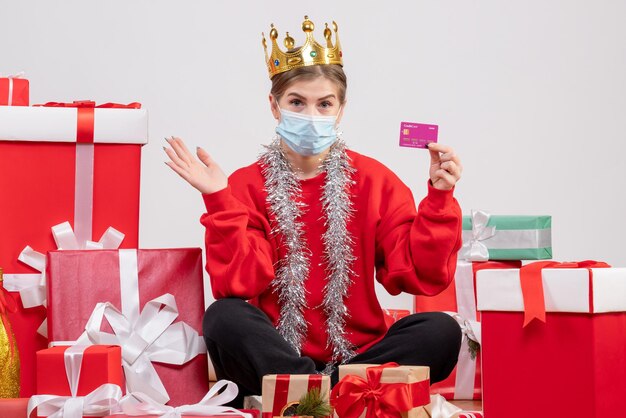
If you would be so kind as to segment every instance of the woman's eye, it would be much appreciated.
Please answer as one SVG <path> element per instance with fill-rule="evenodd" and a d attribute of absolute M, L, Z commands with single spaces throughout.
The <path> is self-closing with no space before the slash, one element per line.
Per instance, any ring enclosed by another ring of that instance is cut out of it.
<path fill-rule="evenodd" d="M 323 108 L 327 108 L 332 107 L 333 103 L 329 101 L 325 101 L 321 103 L 320 102 L 320 106 Z"/>
<path fill-rule="evenodd" d="M 292 99 L 290 102 L 291 106 L 292 105 L 298 106 L 302 104 L 302 102 L 300 100 L 296 99 Z"/>

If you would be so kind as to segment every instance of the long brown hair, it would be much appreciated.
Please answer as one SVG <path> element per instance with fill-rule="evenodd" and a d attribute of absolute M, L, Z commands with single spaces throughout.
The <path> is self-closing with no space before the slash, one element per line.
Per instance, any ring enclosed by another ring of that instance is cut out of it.
<path fill-rule="evenodd" d="M 329 64 L 327 65 L 315 65 L 300 67 L 281 73 L 275 75 L 272 79 L 272 86 L 270 92 L 275 98 L 278 101 L 290 85 L 299 80 L 311 80 L 321 76 L 334 82 L 338 89 L 339 101 L 343 104 L 346 98 L 347 82 L 347 78 L 341 66 L 336 64 Z"/>

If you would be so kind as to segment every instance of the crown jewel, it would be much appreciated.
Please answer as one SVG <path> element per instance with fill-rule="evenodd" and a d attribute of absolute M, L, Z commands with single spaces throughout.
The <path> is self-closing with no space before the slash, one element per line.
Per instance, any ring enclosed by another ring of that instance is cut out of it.
<path fill-rule="evenodd" d="M 283 52 L 278 45 L 277 40 L 278 36 L 278 32 L 272 23 L 269 35 L 272 45 L 271 53 L 268 54 L 267 42 L 264 33 L 262 40 L 270 79 L 275 75 L 295 68 L 312 65 L 333 64 L 337 64 L 343 66 L 341 48 L 337 32 L 338 28 L 336 22 L 332 22 L 333 27 L 332 31 L 325 23 L 324 36 L 326 43 L 326 47 L 320 44 L 313 38 L 314 24 L 306 15 L 302 24 L 302 29 L 305 33 L 306 37 L 304 44 L 302 46 L 295 48 L 295 40 L 286 31 L 286 36 L 283 42 L 288 51 Z M 333 30 L 335 34 L 335 42 L 334 47 L 331 39 Z"/>

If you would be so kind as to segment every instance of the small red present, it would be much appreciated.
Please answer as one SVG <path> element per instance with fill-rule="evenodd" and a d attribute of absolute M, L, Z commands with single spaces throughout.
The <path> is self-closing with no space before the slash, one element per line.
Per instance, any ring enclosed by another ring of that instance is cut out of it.
<path fill-rule="evenodd" d="M 55 414 L 64 416 L 62 411 L 75 410 L 79 404 L 84 415 L 110 413 L 112 407 L 121 399 L 124 380 L 121 367 L 121 349 L 117 346 L 72 346 L 70 347 L 56 347 L 39 351 L 37 355 L 37 384 L 38 394 L 30 398 L 28 405 L 27 417 L 37 408 L 39 416 L 49 416 Z"/>
<path fill-rule="evenodd" d="M 283 416 L 286 410 L 298 403 L 301 397 L 309 391 L 313 389 L 319 389 L 322 399 L 328 400 L 330 392 L 330 377 L 317 374 L 312 375 L 284 374 L 264 375 L 262 385 L 262 413 L 263 417 Z"/>
<path fill-rule="evenodd" d="M 121 248 L 136 248 L 138 244 L 140 162 L 142 144 L 147 143 L 147 112 L 134 104 L 129 108 L 94 108 L 93 104 L 81 103 L 72 108 L 42 107 L 0 106 L 0 189 L 3 199 L 0 227 L 3 242 L 0 246 L 0 265 L 4 268 L 5 278 L 4 287 L 11 291 L 19 310 L 9 315 L 20 353 L 21 371 L 21 397 L 31 396 L 35 390 L 35 352 L 47 347 L 47 339 L 37 332 L 45 318 L 45 281 L 41 275 L 45 270 L 45 251 L 58 248 L 50 228 L 68 221 L 76 230 L 75 248 L 84 248 L 92 239 L 100 237 L 112 226 L 126 235 Z"/>
<path fill-rule="evenodd" d="M 516 418 L 535 416 L 539 410 L 542 416 L 599 418 L 613 415 L 622 407 L 626 386 L 626 268 L 610 268 L 604 263 L 591 262 L 569 263 L 541 262 L 527 265 L 519 269 L 481 271 L 477 275 L 478 308 L 482 315 L 483 351 L 483 407 L 486 416 Z"/>
<path fill-rule="evenodd" d="M 0 106 L 29 106 L 29 81 L 23 77 L 23 73 L 6 77 L 0 77 Z"/>
<path fill-rule="evenodd" d="M 161 403 L 174 405 L 193 404 L 203 397 L 209 389 L 206 348 L 201 334 L 204 311 L 202 253 L 200 248 L 182 248 L 177 249 L 68 251 L 52 251 L 48 253 L 48 333 L 51 341 L 77 341 L 82 344 L 119 344 L 121 348 L 128 392 L 142 392 Z"/>
<path fill-rule="evenodd" d="M 476 347 L 471 350 L 469 345 L 471 338 L 476 345 L 480 343 L 480 313 L 476 310 L 475 278 L 476 272 L 486 269 L 504 269 L 517 268 L 521 267 L 521 261 L 499 261 L 473 262 L 458 260 L 454 282 L 441 293 L 433 297 L 421 296 L 415 296 L 415 312 L 444 311 L 452 314 L 460 324 L 464 331 L 463 341 L 457 365 L 449 377 L 431 386 L 431 393 L 440 394 L 447 399 L 481 399 L 481 363 L 480 352 L 476 352 Z"/>
<path fill-rule="evenodd" d="M 122 368 L 121 348 L 117 346 L 94 345 L 86 347 L 82 356 L 82 363 L 80 367 L 80 378 L 75 392 L 79 396 L 86 395 L 105 383 L 112 383 L 124 388 L 124 380 Z M 37 351 L 37 394 L 71 395 L 70 383 L 66 377 L 66 352 L 69 346 L 55 346 L 55 347 Z"/>

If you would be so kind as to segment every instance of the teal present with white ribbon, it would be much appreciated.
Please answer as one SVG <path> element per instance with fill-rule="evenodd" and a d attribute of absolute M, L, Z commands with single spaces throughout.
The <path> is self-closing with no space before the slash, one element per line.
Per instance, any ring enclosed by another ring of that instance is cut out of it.
<path fill-rule="evenodd" d="M 503 260 L 536 260 L 552 258 L 551 228 L 551 216 L 517 216 L 491 215 L 484 211 L 472 211 L 472 216 L 463 216 L 463 246 L 459 253 L 459 258 L 472 261 Z"/>

